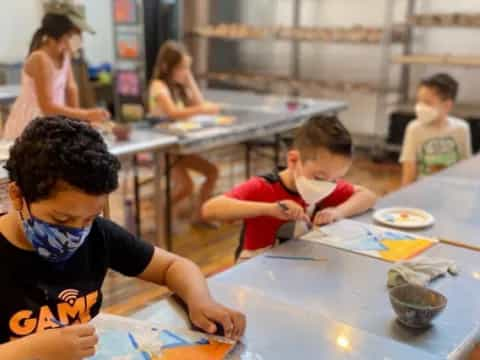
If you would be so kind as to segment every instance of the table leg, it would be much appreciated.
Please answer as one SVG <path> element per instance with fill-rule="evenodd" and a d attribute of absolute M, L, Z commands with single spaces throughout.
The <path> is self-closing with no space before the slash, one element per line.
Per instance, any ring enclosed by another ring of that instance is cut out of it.
<path fill-rule="evenodd" d="M 134 175 L 134 192 L 135 214 L 135 232 L 138 237 L 142 236 L 141 235 L 141 215 L 140 192 L 140 187 L 138 171 L 138 167 L 137 158 L 135 154 L 132 159 L 132 163 Z"/>
<path fill-rule="evenodd" d="M 171 192 L 171 156 L 167 151 L 165 154 L 165 178 L 166 182 L 165 187 L 165 234 L 167 250 L 170 251 L 172 250 L 172 215 Z"/>
<path fill-rule="evenodd" d="M 250 178 L 251 174 L 251 150 L 249 142 L 245 143 L 245 176 L 247 180 Z"/>
<path fill-rule="evenodd" d="M 166 242 L 164 237 L 164 233 L 161 226 L 163 218 L 163 202 L 162 181 L 163 173 L 161 163 L 161 157 L 159 152 L 153 152 L 154 168 L 154 210 L 155 232 L 155 244 L 163 248 L 167 248 Z"/>
<path fill-rule="evenodd" d="M 281 142 L 281 138 L 280 134 L 275 134 L 274 151 L 274 165 L 276 169 L 278 169 L 280 165 L 280 160 Z"/>

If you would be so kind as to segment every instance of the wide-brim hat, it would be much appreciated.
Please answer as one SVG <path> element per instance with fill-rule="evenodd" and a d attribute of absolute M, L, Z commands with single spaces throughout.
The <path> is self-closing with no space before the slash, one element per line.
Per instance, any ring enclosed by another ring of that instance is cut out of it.
<path fill-rule="evenodd" d="M 62 15 L 67 17 L 77 28 L 84 32 L 88 32 L 95 35 L 95 30 L 88 24 L 86 18 L 85 9 L 83 6 L 79 6 L 69 3 L 55 1 L 53 2 L 47 3 L 44 5 L 45 13 L 48 14 Z"/>

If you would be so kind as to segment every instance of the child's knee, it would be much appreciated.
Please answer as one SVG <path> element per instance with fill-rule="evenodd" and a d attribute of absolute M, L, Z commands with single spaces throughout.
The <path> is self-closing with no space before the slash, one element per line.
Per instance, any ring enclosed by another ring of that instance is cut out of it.
<path fill-rule="evenodd" d="M 209 181 L 214 182 L 217 180 L 218 180 L 219 176 L 220 175 L 219 170 L 216 166 L 212 164 L 209 168 L 206 174 L 206 176 Z"/>
<path fill-rule="evenodd" d="M 189 195 L 193 193 L 194 191 L 194 184 L 191 178 L 189 177 L 187 181 L 187 178 L 184 184 L 183 183 L 184 188 L 184 192 Z"/>
<path fill-rule="evenodd" d="M 219 178 L 220 174 L 219 170 L 215 165 L 213 172 L 213 177 L 216 181 Z"/>
<path fill-rule="evenodd" d="M 184 196 L 188 196 L 194 192 L 194 184 L 191 178 L 189 177 L 184 177 L 186 178 L 182 178 L 182 180 L 178 182 L 177 186 L 177 190 L 178 194 L 180 194 Z"/>

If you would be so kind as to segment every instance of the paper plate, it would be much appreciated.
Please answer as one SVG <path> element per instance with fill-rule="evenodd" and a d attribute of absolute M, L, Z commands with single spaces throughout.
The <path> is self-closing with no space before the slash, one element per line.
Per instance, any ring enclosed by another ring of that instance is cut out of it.
<path fill-rule="evenodd" d="M 434 224 L 435 220 L 431 214 L 421 209 L 398 207 L 387 208 L 376 211 L 373 216 L 374 220 L 383 225 L 404 229 L 415 229 L 428 227 Z"/>

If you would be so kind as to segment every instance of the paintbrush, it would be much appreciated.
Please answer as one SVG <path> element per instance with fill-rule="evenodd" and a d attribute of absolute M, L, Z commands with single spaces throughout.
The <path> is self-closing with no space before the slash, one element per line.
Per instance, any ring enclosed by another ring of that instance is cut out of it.
<path fill-rule="evenodd" d="M 266 255 L 263 257 L 271 259 L 288 260 L 307 261 L 317 261 L 321 262 L 324 261 L 328 261 L 328 259 L 324 258 L 311 257 L 299 256 L 290 256 L 272 255 Z"/>
<path fill-rule="evenodd" d="M 63 328 L 67 326 L 67 325 L 64 324 L 58 320 L 54 317 L 52 317 L 51 320 L 53 322 L 61 328 Z"/>

